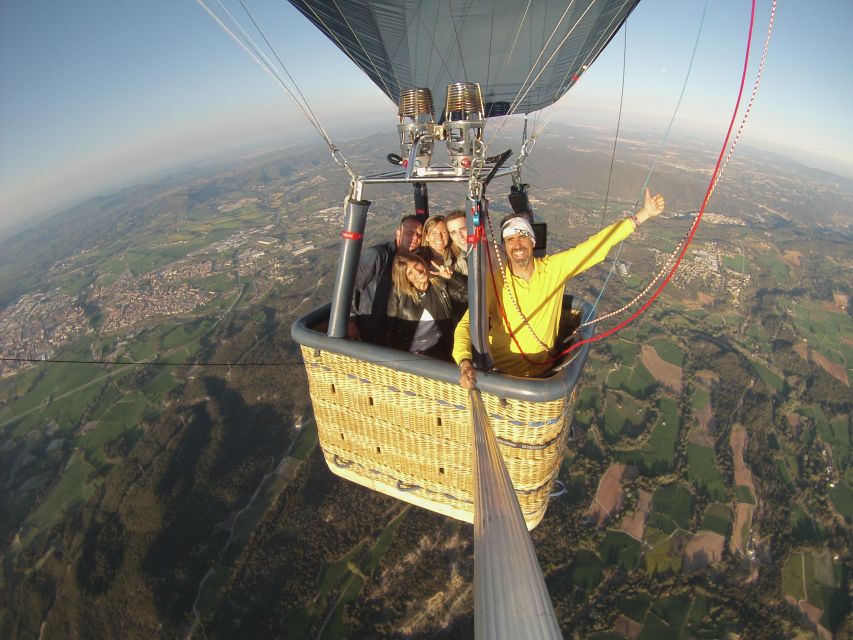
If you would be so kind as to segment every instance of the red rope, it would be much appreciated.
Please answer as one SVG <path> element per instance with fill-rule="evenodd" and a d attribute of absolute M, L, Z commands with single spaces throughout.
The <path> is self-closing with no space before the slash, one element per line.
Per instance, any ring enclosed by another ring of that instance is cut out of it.
<path fill-rule="evenodd" d="M 657 298 L 672 278 L 691 243 L 712 193 L 738 112 L 744 89 L 748 67 L 755 14 L 756 1 L 752 0 L 751 11 L 746 50 L 740 87 L 737 99 L 728 130 L 707 190 L 697 216 L 691 228 L 686 241 L 675 263 L 666 278 L 648 300 L 631 316 L 616 326 L 602 333 L 587 339 L 579 341 L 571 345 L 557 357 L 567 354 L 585 344 L 599 341 L 619 331 L 640 316 Z"/>
<path fill-rule="evenodd" d="M 492 275 L 492 283 L 498 308 L 508 333 L 518 349 L 522 358 L 532 365 L 539 367 L 551 364 L 583 345 L 601 340 L 617 332 L 638 318 L 657 298 L 673 277 L 693 239 L 714 189 L 737 115 L 743 95 L 748 68 L 755 15 L 756 0 L 752 0 L 747 42 L 741 81 L 737 98 L 728 129 L 705 195 L 697 216 L 692 225 L 676 261 L 665 279 L 645 303 L 627 319 L 611 329 L 590 338 L 576 342 L 559 354 L 540 363 L 531 360 L 521 347 L 512 329 L 502 304 L 496 282 L 494 267 L 491 260 L 491 254 L 486 247 L 490 271 Z M 484 234 L 477 234 L 481 243 L 486 244 Z M 488 218 L 487 210 L 484 217 Z"/>

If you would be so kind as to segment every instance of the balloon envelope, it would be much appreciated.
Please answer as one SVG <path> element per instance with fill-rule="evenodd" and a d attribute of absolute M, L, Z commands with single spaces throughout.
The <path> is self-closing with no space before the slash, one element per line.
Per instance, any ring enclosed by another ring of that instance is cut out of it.
<path fill-rule="evenodd" d="M 387 96 L 397 103 L 402 89 L 430 88 L 436 110 L 443 109 L 447 84 L 459 82 L 479 82 L 488 113 L 491 106 L 493 116 L 509 111 L 525 113 L 546 107 L 558 99 L 571 87 L 607 44 L 639 0 L 491 0 L 289 0 L 292 4 L 354 61 Z"/>

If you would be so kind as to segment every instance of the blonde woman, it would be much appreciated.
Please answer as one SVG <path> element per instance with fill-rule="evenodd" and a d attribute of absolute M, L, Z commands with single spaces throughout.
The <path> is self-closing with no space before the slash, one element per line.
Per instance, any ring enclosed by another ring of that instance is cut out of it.
<path fill-rule="evenodd" d="M 400 251 L 394 258 L 391 274 L 393 286 L 387 309 L 387 324 L 389 332 L 389 346 L 398 349 L 449 360 L 453 342 L 454 318 L 453 302 L 465 299 L 466 294 L 448 280 L 438 277 L 436 272 L 431 270 L 423 257 L 410 252 Z"/>
<path fill-rule="evenodd" d="M 424 225 L 421 247 L 422 255 L 431 263 L 435 265 L 441 277 L 449 279 L 453 272 L 453 255 L 451 249 L 451 244 L 445 217 L 440 215 L 429 217 Z"/>

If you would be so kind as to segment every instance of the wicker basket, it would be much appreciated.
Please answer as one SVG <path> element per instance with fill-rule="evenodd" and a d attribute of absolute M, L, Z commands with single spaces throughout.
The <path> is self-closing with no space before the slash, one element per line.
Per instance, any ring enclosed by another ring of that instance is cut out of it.
<path fill-rule="evenodd" d="M 331 470 L 337 475 L 390 496 L 469 523 L 473 521 L 473 444 L 467 393 L 460 386 L 303 345 L 302 349 L 322 451 Z M 483 399 L 529 530 L 543 519 L 553 483 L 559 470 L 569 426 L 568 419 L 576 393 L 569 397 L 545 402 L 530 402 L 483 394 Z"/>

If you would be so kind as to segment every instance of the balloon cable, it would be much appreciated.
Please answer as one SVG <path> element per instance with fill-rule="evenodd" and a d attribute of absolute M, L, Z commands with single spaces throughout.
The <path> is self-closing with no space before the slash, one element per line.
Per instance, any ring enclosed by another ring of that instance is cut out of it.
<path fill-rule="evenodd" d="M 743 70 L 738 95 L 727 132 L 707 190 L 701 206 L 673 266 L 662 283 L 644 304 L 626 320 L 602 333 L 575 343 L 569 346 L 561 355 L 567 354 L 585 344 L 596 342 L 612 335 L 632 322 L 646 311 L 649 306 L 654 302 L 673 277 L 695 235 L 709 200 L 714 190 L 724 165 L 723 160 L 732 132 L 743 94 L 748 67 L 755 14 L 756 0 L 751 0 L 751 11 Z M 760 68 L 753 89 L 747 110 L 732 144 L 732 148 L 726 158 L 727 163 L 739 138 L 745 124 L 756 95 L 771 33 L 775 14 L 776 0 L 772 2 L 771 15 Z"/>

